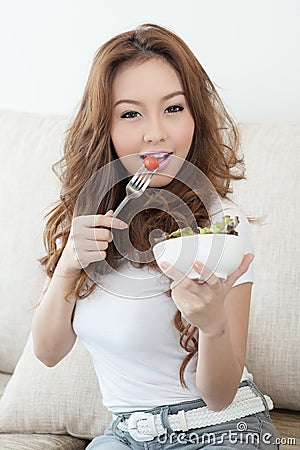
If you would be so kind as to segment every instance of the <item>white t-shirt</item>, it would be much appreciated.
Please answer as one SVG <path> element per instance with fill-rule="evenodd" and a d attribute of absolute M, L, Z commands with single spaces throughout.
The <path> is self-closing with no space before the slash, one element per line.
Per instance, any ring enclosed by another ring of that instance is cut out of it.
<path fill-rule="evenodd" d="M 179 333 L 172 322 L 177 309 L 172 299 L 165 294 L 172 280 L 150 267 L 136 268 L 124 258 L 117 271 L 113 271 L 101 278 L 101 288 L 97 287 L 86 299 L 77 301 L 75 310 L 73 326 L 76 334 L 91 354 L 101 390 L 104 405 L 113 413 L 152 409 L 157 406 L 182 402 L 200 398 L 195 383 L 196 375 L 197 353 L 188 364 L 184 373 L 189 390 L 182 387 L 179 378 L 179 370 L 182 362 L 187 353 L 179 344 Z M 237 230 L 244 239 L 246 244 L 245 253 L 253 252 L 248 221 L 241 209 L 227 201 L 222 201 L 224 210 L 212 216 L 213 222 L 221 220 L 224 215 L 239 216 L 240 221 Z M 254 282 L 252 263 L 249 269 L 234 285 L 246 282 Z M 241 380 L 253 378 L 245 366 Z"/>

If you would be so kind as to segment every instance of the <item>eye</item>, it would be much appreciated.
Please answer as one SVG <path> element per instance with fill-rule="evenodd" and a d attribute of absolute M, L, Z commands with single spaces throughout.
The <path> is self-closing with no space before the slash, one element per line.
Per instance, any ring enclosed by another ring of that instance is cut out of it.
<path fill-rule="evenodd" d="M 180 112 L 184 110 L 184 107 L 183 107 L 179 105 L 173 105 L 169 107 L 165 110 L 170 113 L 175 113 Z"/>
<path fill-rule="evenodd" d="M 139 113 L 135 111 L 129 111 L 125 113 L 120 116 L 123 120 L 123 118 L 126 119 L 131 119 L 136 118 Z"/>

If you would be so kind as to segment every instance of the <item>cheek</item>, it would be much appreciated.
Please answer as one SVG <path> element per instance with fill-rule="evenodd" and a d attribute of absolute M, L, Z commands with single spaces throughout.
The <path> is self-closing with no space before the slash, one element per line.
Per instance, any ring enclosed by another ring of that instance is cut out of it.
<path fill-rule="evenodd" d="M 175 130 L 176 135 L 176 139 L 182 150 L 188 151 L 192 142 L 192 140 L 194 132 L 194 120 L 191 118 L 187 118 L 181 125 L 181 126 L 176 129 Z"/>
<path fill-rule="evenodd" d="M 126 127 L 126 131 L 121 124 L 112 124 L 110 135 L 116 152 L 119 157 L 125 156 L 134 153 L 136 148 L 138 144 L 137 132 L 133 128 L 135 127 Z"/>
<path fill-rule="evenodd" d="M 131 126 L 132 127 L 124 126 L 127 125 L 122 123 L 120 124 L 112 124 L 110 134 L 113 145 L 116 153 L 122 164 L 128 172 L 128 173 L 132 175 L 140 168 L 142 163 L 140 159 L 136 154 L 140 152 L 139 134 L 135 127 Z"/>

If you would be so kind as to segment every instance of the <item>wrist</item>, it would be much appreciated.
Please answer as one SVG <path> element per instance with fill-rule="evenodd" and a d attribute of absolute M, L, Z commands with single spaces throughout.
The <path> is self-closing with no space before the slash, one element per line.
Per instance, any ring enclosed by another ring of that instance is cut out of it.
<path fill-rule="evenodd" d="M 73 273 L 75 274 L 67 273 L 60 273 L 56 272 L 56 269 L 55 272 L 54 272 L 52 277 L 55 278 L 53 277 L 66 278 L 73 279 L 75 280 L 79 274 Z"/>
<path fill-rule="evenodd" d="M 80 275 L 81 271 L 81 269 L 77 268 L 70 268 L 63 264 L 63 261 L 59 260 L 59 261 L 54 271 L 53 276 L 65 278 L 71 278 L 75 279 L 76 278 Z"/>
<path fill-rule="evenodd" d="M 209 339 L 216 339 L 222 337 L 226 332 L 227 331 L 225 326 L 215 330 L 201 332 L 202 336 Z"/>
<path fill-rule="evenodd" d="M 213 339 L 217 339 L 221 337 L 227 333 L 228 327 L 228 323 L 226 319 L 224 317 L 224 319 L 217 323 L 212 324 L 211 326 L 204 330 L 199 330 L 201 331 L 201 335 L 205 338 Z"/>

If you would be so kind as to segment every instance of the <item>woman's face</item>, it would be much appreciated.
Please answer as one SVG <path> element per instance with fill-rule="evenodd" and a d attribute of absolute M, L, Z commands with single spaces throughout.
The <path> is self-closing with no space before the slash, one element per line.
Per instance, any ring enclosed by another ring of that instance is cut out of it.
<path fill-rule="evenodd" d="M 143 165 L 142 155 L 156 151 L 172 153 L 168 160 L 167 168 L 158 169 L 149 186 L 156 187 L 167 185 L 176 175 L 187 155 L 191 146 L 194 130 L 194 121 L 188 106 L 180 79 L 173 67 L 161 58 L 155 58 L 138 65 L 134 64 L 120 70 L 113 81 L 112 94 L 113 107 L 111 129 L 111 137 L 116 153 L 128 171 L 133 174 Z"/>

